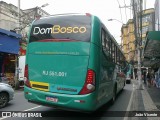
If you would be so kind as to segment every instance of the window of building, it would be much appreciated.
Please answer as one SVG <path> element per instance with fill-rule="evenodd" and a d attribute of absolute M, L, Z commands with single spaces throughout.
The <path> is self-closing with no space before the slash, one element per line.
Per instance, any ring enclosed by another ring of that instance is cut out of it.
<path fill-rule="evenodd" d="M 143 16 L 142 19 L 142 23 L 146 22 L 150 22 L 151 17 L 149 13 L 148 15 Z"/>
<path fill-rule="evenodd" d="M 142 28 L 142 34 L 144 34 L 148 31 L 149 27 L 150 26 L 145 26 L 143 27 Z"/>

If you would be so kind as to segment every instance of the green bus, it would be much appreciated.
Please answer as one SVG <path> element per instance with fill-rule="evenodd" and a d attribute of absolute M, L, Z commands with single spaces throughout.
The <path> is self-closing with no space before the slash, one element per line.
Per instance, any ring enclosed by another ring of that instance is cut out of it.
<path fill-rule="evenodd" d="M 125 64 L 125 58 L 119 46 L 113 37 L 98 17 L 92 15 L 88 13 L 84 14 L 63 14 L 39 18 L 33 22 L 30 30 L 26 56 L 25 75 L 25 79 L 24 94 L 26 99 L 30 102 L 38 104 L 45 105 L 54 106 L 60 108 L 91 112 L 97 110 L 101 106 L 111 100 L 114 102 L 117 94 L 121 90 L 122 90 L 125 84 L 125 76 L 124 72 Z"/>

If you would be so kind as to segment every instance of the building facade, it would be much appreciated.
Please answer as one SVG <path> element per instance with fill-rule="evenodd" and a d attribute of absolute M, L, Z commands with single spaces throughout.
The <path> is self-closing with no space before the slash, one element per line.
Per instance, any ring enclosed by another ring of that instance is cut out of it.
<path fill-rule="evenodd" d="M 142 33 L 142 46 L 144 46 L 146 42 L 146 35 L 147 31 L 151 31 L 155 30 L 155 24 L 154 26 L 155 20 L 154 21 L 155 15 L 155 13 L 154 8 L 149 9 L 143 10 L 142 15 L 142 29 L 141 31 L 139 27 L 139 29 Z"/>
<path fill-rule="evenodd" d="M 135 59 L 135 46 L 134 42 L 135 42 L 134 30 L 134 26 L 133 19 L 129 19 L 127 23 L 128 24 L 123 25 L 121 29 L 121 34 L 123 43 L 122 41 L 122 48 L 125 55 L 127 61 L 129 62 Z"/>
<path fill-rule="evenodd" d="M 134 25 L 133 19 L 129 19 L 127 23 L 126 24 L 122 26 L 121 30 L 121 34 L 122 38 L 121 38 L 123 42 L 122 43 L 122 47 L 123 51 L 125 54 L 126 59 L 128 62 L 133 61 L 135 62 L 133 63 L 137 63 L 137 46 L 138 42 L 135 40 Z M 139 25 L 138 30 L 140 34 L 142 33 L 142 35 L 139 36 L 142 38 L 139 38 L 143 41 L 140 41 L 140 45 L 143 49 L 144 44 L 145 46 L 146 40 L 146 35 L 147 31 L 151 31 L 154 30 L 155 27 L 154 22 L 154 17 L 155 15 L 154 10 L 152 7 L 151 9 L 147 9 L 142 11 L 142 16 L 141 14 L 142 20 L 141 18 L 142 22 L 142 27 L 140 27 L 140 15 L 139 18 Z"/>
<path fill-rule="evenodd" d="M 0 1 L 0 28 L 10 31 L 18 33 L 20 33 L 22 36 L 20 43 L 21 46 L 20 51 L 20 55 L 24 55 L 25 54 L 26 44 L 27 36 L 29 29 L 30 26 L 33 20 L 42 16 L 46 16 L 51 15 L 39 7 L 36 7 L 29 9 L 24 10 L 20 9 L 20 13 L 18 13 L 18 7 L 14 6 L 13 4 L 9 4 L 3 1 Z"/>
<path fill-rule="evenodd" d="M 154 7 L 155 9 L 155 31 L 160 31 L 160 0 L 156 0 L 155 3 Z"/>
<path fill-rule="evenodd" d="M 1 46 L 0 55 L 0 74 L 8 78 L 13 81 L 12 82 L 8 83 L 18 88 L 21 82 L 23 86 L 23 81 L 20 82 L 18 76 L 18 69 L 19 67 L 17 63 L 19 61 L 18 56 L 25 56 L 27 43 L 26 41 L 27 39 L 28 30 L 33 20 L 42 16 L 46 16 L 49 15 L 48 13 L 41 9 L 41 7 L 35 7 L 30 9 L 24 10 L 20 9 L 18 13 L 18 7 L 14 6 L 13 4 L 9 4 L 3 1 L 0 1 L 0 42 Z M 20 40 L 17 41 L 15 39 L 15 37 L 13 40 L 13 35 L 17 33 L 19 33 L 20 37 L 21 36 Z M 12 48 L 16 48 L 16 53 L 11 53 L 13 52 Z M 13 41 L 16 41 L 16 42 L 16 44 L 17 45 L 13 44 Z M 7 49 L 8 48 L 12 51 L 7 51 Z M 6 31 L 8 32 L 3 32 Z M 12 38 L 11 36 L 12 34 Z"/>
<path fill-rule="evenodd" d="M 122 28 L 121 29 L 121 44 L 122 50 L 124 53 L 124 54 L 127 61 L 128 56 L 127 45 L 127 40 L 128 40 L 127 36 L 127 32 L 128 28 L 127 25 L 123 24 Z"/>
<path fill-rule="evenodd" d="M 11 31 L 9 30 L 15 31 L 18 26 L 18 14 L 17 10 L 18 11 L 17 7 L 11 4 L 5 3 L 7 2 L 0 1 L 0 28 L 7 30 Z M 20 13 L 22 14 L 22 10 Z"/>
<path fill-rule="evenodd" d="M 11 31 L 15 31 L 15 32 L 19 31 L 22 35 L 22 39 L 26 39 L 27 35 L 28 29 L 33 20 L 39 17 L 44 16 L 51 15 L 39 7 L 36 7 L 29 9 L 24 10 L 20 9 L 19 17 L 18 14 L 18 7 L 13 5 L 14 4 L 9 4 L 3 1 L 0 1 L 0 28 Z"/>

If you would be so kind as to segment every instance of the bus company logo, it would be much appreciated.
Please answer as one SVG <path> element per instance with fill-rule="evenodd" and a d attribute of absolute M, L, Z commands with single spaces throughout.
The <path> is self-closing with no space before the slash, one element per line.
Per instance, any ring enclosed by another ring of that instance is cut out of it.
<path fill-rule="evenodd" d="M 17 117 L 15 118 L 19 117 L 23 118 L 26 117 L 24 118 L 29 117 L 42 117 L 42 114 L 39 112 L 34 113 L 36 112 L 2 112 L 2 118 Z M 1 119 L 0 118 L 0 120 L 1 120 Z"/>
<path fill-rule="evenodd" d="M 11 112 L 2 112 L 2 118 L 8 117 L 12 117 L 12 116 Z"/>
<path fill-rule="evenodd" d="M 68 26 L 70 27 L 62 27 L 59 25 L 54 25 L 54 26 L 50 28 L 46 28 L 34 27 L 33 32 L 34 35 L 41 34 L 56 34 L 63 33 L 61 34 L 66 33 L 85 33 L 87 30 L 87 28 L 83 26 L 79 27 L 78 26 L 72 27 Z"/>
<path fill-rule="evenodd" d="M 57 87 L 57 90 L 69 91 L 73 92 L 77 92 L 77 89 L 69 88 L 67 88 Z"/>

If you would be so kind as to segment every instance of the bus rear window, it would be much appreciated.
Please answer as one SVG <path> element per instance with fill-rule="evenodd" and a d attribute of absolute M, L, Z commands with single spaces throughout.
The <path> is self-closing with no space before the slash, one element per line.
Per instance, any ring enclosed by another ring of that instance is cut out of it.
<path fill-rule="evenodd" d="M 57 39 L 61 40 L 66 39 L 82 41 L 88 42 L 90 41 L 91 27 L 91 18 L 90 16 L 78 15 L 74 15 L 72 16 L 56 16 L 45 18 L 40 19 L 35 21 L 32 26 L 30 36 L 29 42 L 34 42 L 42 40 L 53 39 Z"/>

